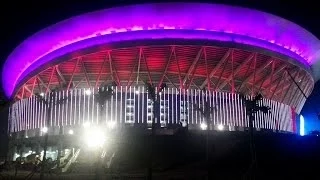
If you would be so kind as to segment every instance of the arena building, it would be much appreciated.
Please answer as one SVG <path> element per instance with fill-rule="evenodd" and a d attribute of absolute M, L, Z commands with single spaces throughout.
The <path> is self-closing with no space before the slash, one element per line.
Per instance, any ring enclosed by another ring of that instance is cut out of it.
<path fill-rule="evenodd" d="M 295 120 L 306 100 L 296 83 L 308 97 L 312 91 L 319 74 L 313 70 L 319 60 L 320 42 L 315 36 L 298 25 L 279 17 L 266 13 L 250 9 L 214 4 L 188 3 L 161 3 L 155 4 L 133 5 L 102 10 L 73 17 L 43 29 L 22 42 L 8 57 L 3 68 L 2 81 L 6 96 L 14 100 L 11 106 L 9 116 L 9 131 L 17 138 L 37 137 L 47 133 L 52 136 L 62 134 L 77 134 L 79 128 L 90 123 L 106 129 L 119 129 L 126 126 L 150 127 L 154 115 L 152 101 L 146 87 L 146 83 L 160 89 L 157 122 L 163 128 L 168 129 L 176 124 L 187 124 L 190 129 L 199 129 L 203 126 L 204 118 L 201 108 L 206 105 L 213 109 L 210 115 L 210 130 L 244 130 L 249 124 L 241 94 L 252 96 L 260 94 L 264 97 L 261 103 L 270 107 L 270 113 L 264 114 L 260 112 L 256 114 L 254 128 L 296 133 Z M 112 88 L 112 95 L 101 105 L 98 94 L 98 89 Z"/>

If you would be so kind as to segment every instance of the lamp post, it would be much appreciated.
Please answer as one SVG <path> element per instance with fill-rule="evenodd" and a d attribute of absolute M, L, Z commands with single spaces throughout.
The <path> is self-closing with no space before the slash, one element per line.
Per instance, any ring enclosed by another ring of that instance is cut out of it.
<path fill-rule="evenodd" d="M 148 180 L 151 180 L 152 178 L 152 168 L 153 150 L 153 140 L 155 133 L 156 128 L 155 123 L 155 118 L 159 116 L 160 100 L 160 92 L 162 92 L 165 87 L 166 89 L 166 84 L 164 83 L 161 84 L 158 89 L 153 84 L 149 83 L 145 83 L 147 91 L 153 104 L 152 106 L 153 108 L 152 110 L 153 114 L 152 119 L 152 123 L 151 142 L 151 150 L 149 160 L 148 176 Z M 160 119 L 159 120 L 160 122 Z"/>
<path fill-rule="evenodd" d="M 259 111 L 266 113 L 270 112 L 270 107 L 262 105 L 261 107 L 259 104 L 259 103 L 263 98 L 261 94 L 259 94 L 252 99 L 246 97 L 246 96 L 243 95 L 239 96 L 243 99 L 246 109 L 246 113 L 249 119 L 249 136 L 251 155 L 251 178 L 254 179 L 255 177 L 255 173 L 254 169 L 256 166 L 256 153 L 254 141 L 254 129 L 253 124 L 255 120 L 255 119 L 254 115 Z"/>
<path fill-rule="evenodd" d="M 209 175 L 210 171 L 209 164 L 209 134 L 211 125 L 210 116 L 216 109 L 216 106 L 212 107 L 211 107 L 209 102 L 207 101 L 202 102 L 204 103 L 202 107 L 199 107 L 199 105 L 195 105 L 197 111 L 198 110 L 203 116 L 205 119 L 206 127 L 205 131 L 206 129 L 206 168 L 207 166 L 208 179 L 210 179 Z"/>
<path fill-rule="evenodd" d="M 114 91 L 113 90 L 113 86 L 114 86 L 118 85 L 116 83 L 112 83 L 111 85 L 101 87 L 98 89 L 98 93 L 96 94 L 95 95 L 98 100 L 98 102 L 100 109 L 100 115 L 102 119 L 103 117 L 103 112 L 104 106 L 107 101 L 111 99 L 112 96 Z M 100 156 L 103 149 L 101 148 L 103 147 L 99 147 L 98 150 L 97 155 L 98 153 L 97 158 L 96 175 L 96 179 L 101 179 L 102 169 L 101 160 Z"/>

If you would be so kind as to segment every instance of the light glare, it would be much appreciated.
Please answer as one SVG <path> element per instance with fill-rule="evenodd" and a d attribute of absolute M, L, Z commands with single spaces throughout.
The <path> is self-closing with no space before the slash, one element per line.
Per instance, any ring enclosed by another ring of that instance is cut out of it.
<path fill-rule="evenodd" d="M 68 132 L 68 134 L 73 135 L 74 133 L 74 132 L 71 128 Z"/>
<path fill-rule="evenodd" d="M 83 126 L 85 128 L 89 128 L 91 124 L 90 125 L 90 121 L 89 123 L 88 121 L 84 123 Z"/>
<path fill-rule="evenodd" d="M 48 128 L 46 127 L 44 127 L 40 130 L 44 133 L 47 133 L 48 132 Z"/>
<path fill-rule="evenodd" d="M 222 131 L 224 128 L 225 127 L 221 124 L 218 125 L 218 130 Z"/>
<path fill-rule="evenodd" d="M 90 89 L 86 89 L 88 90 L 85 90 L 85 94 L 89 96 L 90 94 L 91 96 L 91 92 L 92 93 Z"/>
<path fill-rule="evenodd" d="M 202 123 L 201 122 L 200 127 L 202 130 L 206 130 L 207 128 L 207 124 L 206 123 Z"/>
<path fill-rule="evenodd" d="M 102 147 L 104 145 L 105 139 L 105 134 L 100 129 L 96 128 L 91 128 L 93 129 L 89 129 L 86 131 L 85 138 L 86 143 L 89 148 L 93 148 Z"/>

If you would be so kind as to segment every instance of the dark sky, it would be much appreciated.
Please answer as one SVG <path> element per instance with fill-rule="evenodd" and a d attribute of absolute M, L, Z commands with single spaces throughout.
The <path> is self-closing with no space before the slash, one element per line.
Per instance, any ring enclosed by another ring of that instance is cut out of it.
<path fill-rule="evenodd" d="M 13 0 L 7 1 L 3 0 L 0 4 L 0 27 L 1 31 L 0 36 L 0 66 L 12 50 L 23 40 L 34 33 L 50 25 L 75 15 L 96 10 L 120 5 L 150 2 L 165 2 L 163 1 L 151 1 L 141 0 L 137 1 L 131 0 L 77 0 L 30 0 L 26 1 L 20 0 Z M 271 13 L 280 16 L 296 23 L 310 31 L 320 39 L 320 19 L 319 6 L 310 0 L 298 1 L 264 0 L 221 0 L 206 1 L 201 1 L 199 2 L 219 3 L 242 6 L 256 9 Z M 304 112 L 315 114 L 314 108 L 309 108 L 319 106 L 320 99 L 319 96 L 313 95 L 307 103 L 308 107 L 304 108 Z M 320 123 L 315 120 L 315 116 L 307 116 L 307 131 L 316 128 L 320 129 Z M 319 84 L 318 89 L 314 93 L 319 94 L 320 90 Z"/>

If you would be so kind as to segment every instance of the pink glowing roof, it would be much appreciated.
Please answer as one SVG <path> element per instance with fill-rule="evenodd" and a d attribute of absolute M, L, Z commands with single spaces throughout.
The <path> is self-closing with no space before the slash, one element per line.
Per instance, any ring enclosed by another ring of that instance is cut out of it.
<path fill-rule="evenodd" d="M 291 22 L 273 15 L 249 9 L 223 5 L 190 3 L 165 3 L 161 4 L 148 4 L 122 7 L 103 10 L 82 15 L 71 18 L 51 26 L 35 34 L 24 41 L 11 53 L 4 64 L 2 81 L 5 92 L 8 97 L 11 97 L 14 92 L 17 85 L 32 72 L 41 66 L 50 62 L 60 56 L 70 52 L 99 44 L 111 43 L 128 40 L 173 39 L 212 40 L 216 41 L 231 42 L 259 47 L 273 51 L 287 56 L 300 62 L 308 67 L 318 61 L 320 55 L 318 51 L 320 48 L 320 43 L 318 39 L 306 30 Z"/>

